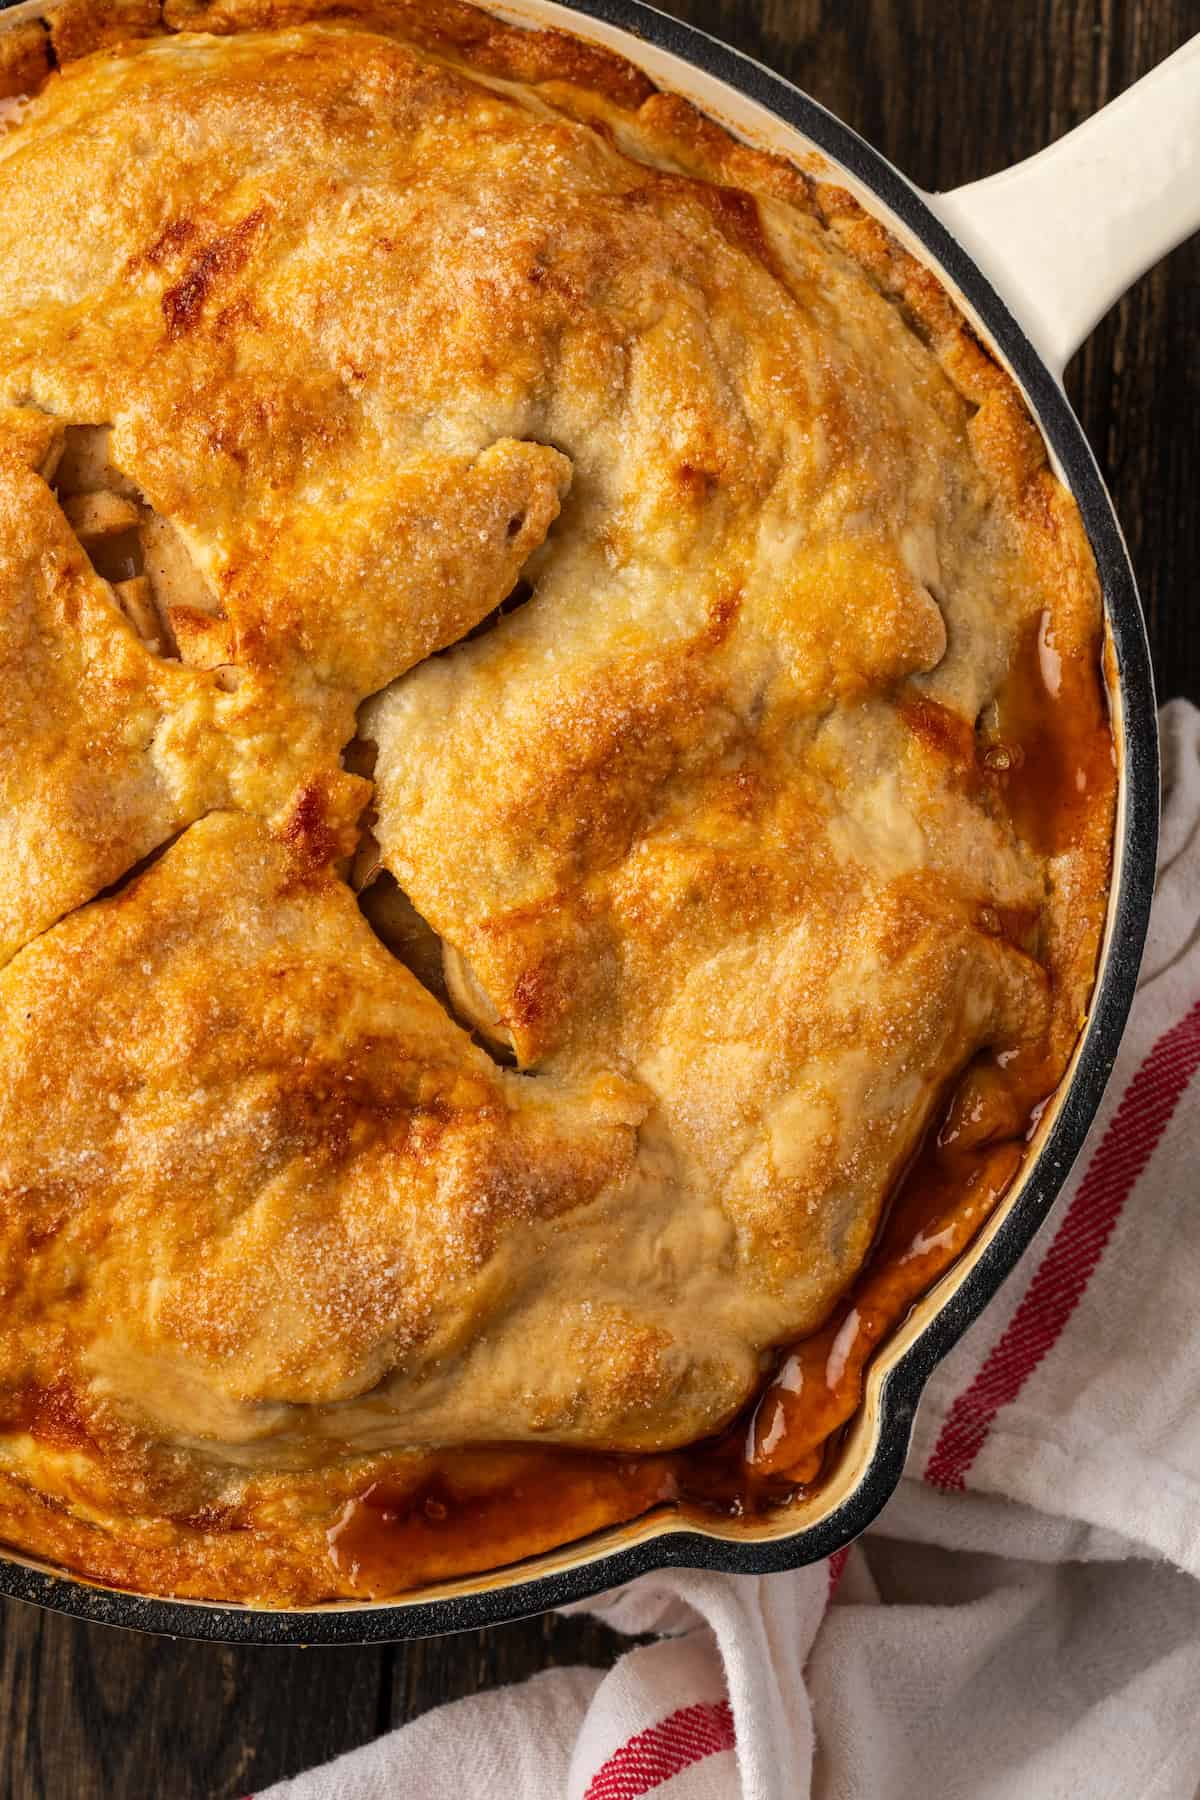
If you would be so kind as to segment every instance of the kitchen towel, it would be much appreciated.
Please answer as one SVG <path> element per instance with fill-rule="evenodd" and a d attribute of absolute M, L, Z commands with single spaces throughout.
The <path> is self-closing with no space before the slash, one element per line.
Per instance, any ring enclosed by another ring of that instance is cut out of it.
<path fill-rule="evenodd" d="M 629 1650 L 609 1672 L 569 1667 L 437 1709 L 369 1746 L 269 1790 L 272 1800 L 638 1800 L 924 1800 L 1194 1800 L 1200 1790 L 1200 712 L 1177 700 L 1161 714 L 1165 809 L 1156 901 L 1137 999 L 1104 1104 L 1067 1189 L 1007 1286 L 935 1373 L 920 1407 L 906 1479 L 869 1534 L 846 1553 L 794 1573 L 752 1578 L 668 1570 L 587 1605 L 613 1628 L 656 1638 Z"/>

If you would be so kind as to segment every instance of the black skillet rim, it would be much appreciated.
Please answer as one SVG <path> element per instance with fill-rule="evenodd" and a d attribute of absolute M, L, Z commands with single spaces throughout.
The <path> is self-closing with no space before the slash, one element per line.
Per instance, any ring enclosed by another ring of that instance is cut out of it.
<path fill-rule="evenodd" d="M 237 1644 L 313 1646 L 397 1641 L 499 1624 L 594 1596 L 654 1570 L 674 1566 L 737 1573 L 777 1573 L 826 1558 L 861 1534 L 895 1491 L 904 1468 L 916 1409 L 927 1378 L 1003 1282 L 1045 1219 L 1084 1141 L 1111 1072 L 1134 992 L 1153 891 L 1158 833 L 1159 777 L 1154 685 L 1144 621 L 1124 538 L 1090 448 L 1065 395 L 994 288 L 931 211 L 923 196 L 875 149 L 806 93 L 734 48 L 637 0 L 565 0 L 570 7 L 682 58 L 775 113 L 856 177 L 909 228 L 975 309 L 991 338 L 1008 359 L 1074 494 L 1097 562 L 1117 662 L 1124 718 L 1124 810 L 1118 821 L 1121 867 L 1109 945 L 1097 984 L 1087 1035 L 1059 1114 L 1016 1203 L 971 1272 L 886 1376 L 879 1397 L 880 1420 L 876 1450 L 855 1490 L 825 1519 L 770 1542 L 735 1541 L 675 1527 L 575 1565 L 505 1586 L 407 1604 L 351 1603 L 287 1612 L 150 1597 L 95 1585 L 0 1557 L 0 1592 L 79 1619 L 164 1635 Z"/>

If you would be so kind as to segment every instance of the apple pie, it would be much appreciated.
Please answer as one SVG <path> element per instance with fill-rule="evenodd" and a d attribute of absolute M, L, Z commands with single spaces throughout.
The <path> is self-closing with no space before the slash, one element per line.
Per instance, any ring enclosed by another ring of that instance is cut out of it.
<path fill-rule="evenodd" d="M 1098 579 L 1080 522 L 1013 387 L 931 275 L 834 183 L 745 145 L 606 50 L 437 0 L 69 0 L 0 33 L 0 822 L 0 1542 L 93 1579 L 158 1593 L 283 1605 L 397 1591 L 568 1541 L 648 1509 L 776 1506 L 820 1478 L 871 1344 L 979 1225 L 1018 1169 L 1032 1118 L 1062 1078 L 1088 1009 L 1107 897 L 1115 784 Z M 835 1334 L 819 1405 L 794 1372 Z M 876 1337 L 848 1345 L 852 1296 L 875 1305 Z"/>

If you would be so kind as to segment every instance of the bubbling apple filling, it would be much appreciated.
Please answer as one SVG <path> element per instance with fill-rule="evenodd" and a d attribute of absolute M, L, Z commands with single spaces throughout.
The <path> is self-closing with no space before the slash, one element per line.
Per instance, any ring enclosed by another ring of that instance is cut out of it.
<path fill-rule="evenodd" d="M 173 524 L 148 506 L 134 483 L 112 461 L 110 425 L 68 425 L 42 471 L 58 498 L 65 517 L 97 573 L 108 583 L 116 603 L 148 649 L 160 657 L 177 658 L 195 668 L 219 670 L 219 685 L 231 690 L 236 684 L 231 631 L 216 598 Z"/>

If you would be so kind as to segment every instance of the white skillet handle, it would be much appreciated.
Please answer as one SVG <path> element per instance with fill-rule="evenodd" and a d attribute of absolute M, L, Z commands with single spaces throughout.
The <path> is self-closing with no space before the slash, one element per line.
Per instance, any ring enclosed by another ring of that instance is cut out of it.
<path fill-rule="evenodd" d="M 1098 114 L 1037 155 L 987 178 L 929 199 L 934 210 L 994 284 L 1056 377 L 1096 324 L 1139 275 L 1200 226 L 1200 36 L 1196 37 Z"/>

